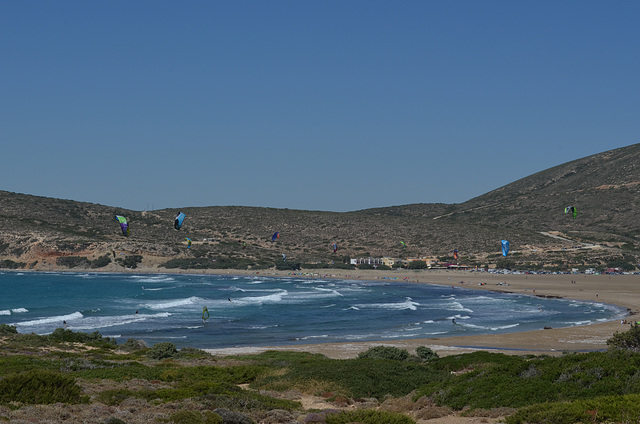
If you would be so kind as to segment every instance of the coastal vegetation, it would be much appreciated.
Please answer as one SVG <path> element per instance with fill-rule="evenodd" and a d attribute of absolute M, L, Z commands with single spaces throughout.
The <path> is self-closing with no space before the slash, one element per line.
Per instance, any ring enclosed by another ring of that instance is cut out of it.
<path fill-rule="evenodd" d="M 335 360 L 319 354 L 269 351 L 254 355 L 216 357 L 198 349 L 186 348 L 178 350 L 170 343 L 160 343 L 149 349 L 133 339 L 119 345 L 96 332 L 88 334 L 59 329 L 50 335 L 19 334 L 14 327 L 3 324 L 0 328 L 0 420 L 10 421 L 19 417 L 47 421 L 66 416 L 65 422 L 128 423 L 154 422 L 177 423 L 367 423 L 414 423 L 418 420 L 454 414 L 483 417 L 502 417 L 507 424 L 544 423 L 565 424 L 579 422 L 637 422 L 640 418 L 640 356 L 636 354 L 640 331 L 637 325 L 609 339 L 609 351 L 565 354 L 559 357 L 507 355 L 482 351 L 442 357 L 423 346 L 413 354 L 395 347 L 375 346 L 353 359 Z M 324 407 L 305 409 L 300 401 L 305 396 L 321 400 Z"/>

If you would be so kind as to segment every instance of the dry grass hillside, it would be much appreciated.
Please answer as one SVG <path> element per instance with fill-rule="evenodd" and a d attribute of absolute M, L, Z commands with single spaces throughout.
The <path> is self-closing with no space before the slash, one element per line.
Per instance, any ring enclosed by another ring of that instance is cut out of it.
<path fill-rule="evenodd" d="M 451 257 L 453 249 L 459 249 L 462 263 L 481 264 L 500 261 L 500 239 L 510 240 L 513 254 L 508 259 L 520 266 L 550 264 L 562 266 L 605 264 L 621 260 L 637 265 L 640 230 L 640 144 L 602 153 L 573 161 L 532 175 L 460 204 L 415 204 L 342 213 L 253 207 L 187 207 L 180 209 L 187 217 L 180 232 L 173 229 L 173 220 L 179 209 L 141 212 L 93 204 L 0 191 L 0 260 L 14 261 L 36 269 L 56 263 L 58 257 L 79 256 L 92 260 L 104 255 L 141 255 L 145 260 L 153 258 L 155 264 L 174 259 L 191 259 L 201 266 L 211 263 L 240 266 L 270 266 L 286 254 L 287 260 L 305 263 L 343 261 L 350 257 L 389 256 L 401 258 L 427 256 Z M 130 226 L 130 237 L 122 237 L 115 214 L 127 216 Z M 563 212 L 566 205 L 575 205 L 578 211 L 577 220 Z M 271 235 L 278 230 L 281 236 L 277 242 L 271 242 Z M 193 247 L 186 249 L 185 236 L 193 239 Z M 338 254 L 333 253 L 329 244 L 338 243 Z"/>

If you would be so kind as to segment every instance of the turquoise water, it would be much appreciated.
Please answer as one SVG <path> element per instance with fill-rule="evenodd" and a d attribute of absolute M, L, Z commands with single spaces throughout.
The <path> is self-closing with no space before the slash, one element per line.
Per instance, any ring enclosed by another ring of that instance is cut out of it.
<path fill-rule="evenodd" d="M 145 275 L 90 273 L 26 273 L 0 272 L 0 323 L 15 325 L 20 333 L 48 334 L 66 324 L 70 330 L 85 332 L 99 331 L 103 336 L 115 337 L 121 343 L 130 338 L 142 339 L 150 345 L 167 340 L 179 347 L 213 348 L 363 341 L 387 341 L 401 339 L 504 333 L 588 324 L 620 318 L 626 311 L 618 307 L 601 303 L 535 297 L 473 290 L 456 287 L 388 281 L 365 281 L 244 276 L 188 275 L 163 274 Z M 204 323 L 201 318 L 203 306 L 208 308 L 211 317 Z"/>

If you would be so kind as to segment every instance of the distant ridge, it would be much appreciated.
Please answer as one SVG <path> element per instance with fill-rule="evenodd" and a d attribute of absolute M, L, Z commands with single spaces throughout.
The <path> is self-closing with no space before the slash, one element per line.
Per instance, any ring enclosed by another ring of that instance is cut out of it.
<path fill-rule="evenodd" d="M 175 258 L 221 261 L 229 258 L 237 263 L 272 264 L 286 251 L 288 259 L 304 263 L 342 261 L 349 257 L 388 256 L 401 258 L 437 255 L 446 260 L 458 248 L 462 260 L 473 266 L 500 261 L 499 239 L 509 239 L 515 254 L 509 259 L 517 265 L 531 264 L 565 266 L 583 265 L 623 260 L 638 264 L 640 230 L 640 143 L 575 160 L 531 175 L 460 204 L 414 204 L 341 213 L 253 207 L 204 207 L 179 209 L 187 215 L 182 231 L 172 229 L 177 209 L 142 212 L 94 204 L 0 191 L 0 260 L 21 261 L 38 269 L 46 263 L 50 267 L 57 257 L 80 255 L 93 258 L 119 251 L 155 259 L 155 264 Z M 128 217 L 131 230 L 130 238 L 122 237 L 114 217 L 117 213 Z M 577 220 L 563 212 L 567 205 L 574 205 L 578 211 Z M 269 239 L 275 230 L 281 232 L 281 238 L 274 244 Z M 194 248 L 187 250 L 184 243 L 185 236 L 194 240 Z M 336 242 L 339 247 L 338 254 L 333 254 L 330 244 Z"/>

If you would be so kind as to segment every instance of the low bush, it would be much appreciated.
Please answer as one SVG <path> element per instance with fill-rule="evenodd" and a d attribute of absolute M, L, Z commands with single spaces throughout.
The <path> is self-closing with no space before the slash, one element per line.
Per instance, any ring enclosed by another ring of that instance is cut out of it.
<path fill-rule="evenodd" d="M 296 262 L 279 261 L 275 263 L 275 266 L 277 270 L 282 270 L 286 271 L 287 270 L 296 271 L 301 269 L 301 264 L 298 262 Z"/>
<path fill-rule="evenodd" d="M 79 256 L 64 256 L 56 258 L 57 265 L 69 268 L 82 267 L 86 267 L 90 265 L 90 261 L 87 257 Z"/>
<path fill-rule="evenodd" d="M 431 349 L 425 346 L 420 346 L 416 348 L 416 353 L 419 358 L 424 362 L 426 362 L 431 361 L 438 358 L 438 354 Z"/>
<path fill-rule="evenodd" d="M 387 359 L 400 361 L 404 361 L 408 359 L 410 355 L 408 351 L 406 350 L 391 346 L 377 346 L 370 348 L 364 352 L 362 352 L 357 356 L 361 359 Z"/>
<path fill-rule="evenodd" d="M 640 352 L 640 326 L 638 323 L 634 323 L 628 331 L 622 332 L 615 332 L 611 338 L 607 340 L 607 344 L 610 350 L 615 350 L 617 349 L 622 350 L 626 350 L 637 353 Z"/>
<path fill-rule="evenodd" d="M 90 262 L 90 267 L 94 269 L 97 268 L 101 268 L 111 263 L 111 257 L 108 255 L 104 255 L 100 257 L 95 259 Z"/>
<path fill-rule="evenodd" d="M 373 410 L 369 409 L 361 409 L 363 410 L 348 411 L 344 411 L 334 414 L 330 414 L 326 416 L 326 424 L 347 424 L 352 423 L 375 424 L 415 424 L 415 421 L 407 416 L 399 413 Z"/>
<path fill-rule="evenodd" d="M 10 260 L 7 259 L 0 262 L 0 268 L 13 269 L 17 269 L 24 268 L 27 264 L 23 262 L 17 262 Z"/>
<path fill-rule="evenodd" d="M 137 265 L 142 262 L 143 257 L 140 255 L 128 255 L 124 257 L 126 258 L 117 258 L 115 262 L 124 267 L 133 269 L 137 268 Z"/>
<path fill-rule="evenodd" d="M 187 410 L 183 410 L 174 413 L 169 416 L 167 422 L 175 424 L 223 424 L 223 419 L 219 415 L 213 412 L 209 411 L 199 412 L 201 411 Z"/>
<path fill-rule="evenodd" d="M 7 335 L 18 334 L 17 327 L 6 324 L 0 324 L 0 335 L 2 336 Z"/>
<path fill-rule="evenodd" d="M 74 332 L 67 329 L 58 328 L 55 331 L 46 337 L 51 341 L 60 342 L 81 343 L 96 347 L 115 348 L 117 344 L 114 338 L 104 337 L 97 331 L 90 333 Z"/>
<path fill-rule="evenodd" d="M 600 423 L 635 423 L 640 422 L 640 395 L 635 394 L 623 396 L 610 396 L 571 402 L 543 403 L 519 409 L 516 413 L 506 418 L 506 424 L 546 423 L 551 424 L 571 424 L 580 422 L 585 423 L 589 422 Z"/>
<path fill-rule="evenodd" d="M 151 348 L 147 354 L 150 358 L 158 360 L 173 358 L 178 356 L 178 352 L 174 344 L 167 342 L 158 343 Z"/>
<path fill-rule="evenodd" d="M 89 401 L 88 397 L 81 394 L 81 389 L 76 383 L 74 378 L 54 372 L 46 370 L 37 369 L 17 374 L 9 375 L 0 381 L 0 404 L 6 404 L 13 402 L 17 402 L 25 404 L 80 403 L 85 403 Z"/>

